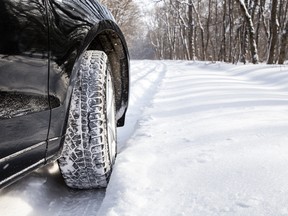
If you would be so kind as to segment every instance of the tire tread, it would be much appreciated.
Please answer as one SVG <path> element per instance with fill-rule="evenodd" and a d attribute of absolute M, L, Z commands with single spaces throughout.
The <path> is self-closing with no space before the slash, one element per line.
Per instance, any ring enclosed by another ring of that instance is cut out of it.
<path fill-rule="evenodd" d="M 112 164 L 109 158 L 109 151 L 107 133 L 106 102 L 106 88 L 107 64 L 108 60 L 106 54 L 100 51 L 87 51 L 84 55 L 80 67 L 77 80 L 74 87 L 72 97 L 68 120 L 67 130 L 62 154 L 59 160 L 60 169 L 66 183 L 69 187 L 81 189 L 102 188 L 107 186 L 112 168 Z"/>

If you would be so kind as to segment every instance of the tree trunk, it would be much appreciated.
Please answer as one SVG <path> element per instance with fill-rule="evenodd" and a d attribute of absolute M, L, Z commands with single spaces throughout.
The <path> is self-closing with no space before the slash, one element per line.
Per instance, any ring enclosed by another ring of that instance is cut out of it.
<path fill-rule="evenodd" d="M 281 45 L 279 59 L 278 64 L 284 64 L 285 60 L 286 60 L 287 50 L 288 46 L 287 48 L 288 40 L 288 22 L 287 20 L 286 26 L 281 38 Z"/>
<path fill-rule="evenodd" d="M 209 59 L 209 56 L 207 56 L 208 52 L 208 48 L 210 40 L 210 33 L 211 17 L 212 6 L 212 2 L 213 1 L 209 0 L 208 13 L 208 15 L 206 25 L 206 43 L 205 48 L 206 58 L 208 57 Z"/>
<path fill-rule="evenodd" d="M 271 20 L 270 29 L 271 35 L 270 33 L 271 40 L 270 44 L 269 55 L 267 63 L 270 64 L 274 64 L 275 62 L 275 48 L 277 44 L 278 32 L 277 14 L 277 10 L 278 0 L 272 0 Z"/>
<path fill-rule="evenodd" d="M 193 13 L 192 0 L 189 0 L 188 11 L 188 34 L 189 48 L 190 56 L 190 60 L 194 60 L 196 59 L 195 55 L 195 51 L 194 36 L 194 30 Z"/>
<path fill-rule="evenodd" d="M 227 4 L 226 0 L 224 0 L 223 7 L 223 13 L 222 34 L 222 39 L 220 55 L 221 57 L 220 56 L 221 61 L 226 61 L 226 22 L 227 8 Z"/>
<path fill-rule="evenodd" d="M 201 60 L 204 60 L 202 61 L 206 60 L 205 48 L 204 33 L 204 29 L 201 22 L 200 16 L 197 9 L 196 8 L 192 1 L 191 0 L 192 7 L 196 16 L 199 28 L 200 28 L 201 42 Z"/>
<path fill-rule="evenodd" d="M 252 60 L 253 65 L 254 64 L 258 64 L 259 60 L 258 57 L 258 53 L 255 38 L 255 33 L 253 24 L 251 16 L 248 11 L 246 6 L 242 0 L 237 0 L 240 6 L 240 8 L 244 16 L 245 20 L 247 24 L 249 35 L 250 48 Z"/>
<path fill-rule="evenodd" d="M 233 34 L 234 24 L 233 7 L 234 5 L 233 4 L 234 0 L 229 0 L 228 6 L 229 10 L 228 14 L 229 18 L 229 62 L 233 62 L 233 56 L 232 58 L 233 54 L 232 53 L 235 48 L 233 46 Z"/>

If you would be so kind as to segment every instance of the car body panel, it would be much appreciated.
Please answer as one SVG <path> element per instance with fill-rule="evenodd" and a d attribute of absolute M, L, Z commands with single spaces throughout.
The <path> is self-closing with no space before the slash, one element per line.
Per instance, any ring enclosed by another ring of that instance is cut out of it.
<path fill-rule="evenodd" d="M 45 14 L 45 9 L 43 1 L 36 2 L 32 0 L 1 0 L 0 5 L 0 88 L 1 109 L 0 128 L 0 184 L 6 182 L 9 176 L 13 176 L 44 159 L 45 155 L 50 116 L 48 93 L 48 38 L 47 29 L 48 23 Z"/>

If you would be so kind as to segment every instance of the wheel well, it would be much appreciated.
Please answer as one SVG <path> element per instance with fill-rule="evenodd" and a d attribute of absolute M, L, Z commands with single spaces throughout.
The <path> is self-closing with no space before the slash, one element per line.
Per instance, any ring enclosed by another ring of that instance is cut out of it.
<path fill-rule="evenodd" d="M 127 108 L 128 103 L 129 85 L 129 70 L 128 55 L 126 46 L 116 32 L 109 30 L 105 30 L 96 36 L 95 38 L 89 46 L 87 50 L 100 50 L 106 53 L 108 57 L 111 66 L 112 76 L 114 83 L 116 104 L 117 118 L 118 122 L 118 126 L 123 126 L 124 124 L 125 113 Z"/>

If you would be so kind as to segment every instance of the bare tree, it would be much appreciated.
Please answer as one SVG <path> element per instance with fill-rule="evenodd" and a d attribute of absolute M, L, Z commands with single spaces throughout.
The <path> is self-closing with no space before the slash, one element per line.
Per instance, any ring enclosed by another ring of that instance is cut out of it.
<path fill-rule="evenodd" d="M 259 62 L 258 55 L 258 53 L 255 38 L 255 32 L 253 23 L 251 15 L 249 13 L 245 4 L 242 0 L 237 0 L 239 4 L 239 5 L 248 27 L 249 37 L 250 47 L 252 59 L 252 61 L 255 65 L 256 64 Z"/>
<path fill-rule="evenodd" d="M 275 63 L 283 64 L 287 59 L 287 43 L 288 1 L 286 0 L 214 0 L 153 0 L 156 2 L 153 17 L 149 27 L 149 35 L 152 43 L 159 58 L 201 60 L 222 61 L 237 63 L 239 61 L 256 63 L 260 62 Z"/>
<path fill-rule="evenodd" d="M 281 47 L 280 51 L 278 64 L 284 64 L 284 62 L 286 58 L 287 54 L 288 42 L 288 20 L 286 23 L 285 30 L 284 28 L 283 32 L 281 36 Z"/>
<path fill-rule="evenodd" d="M 278 35 L 278 27 L 279 27 L 277 19 L 277 12 L 278 0 L 272 0 L 271 20 L 270 31 L 271 32 L 270 39 L 270 45 L 268 61 L 268 62 L 266 63 L 271 64 L 275 63 L 275 51 L 277 43 Z"/>

